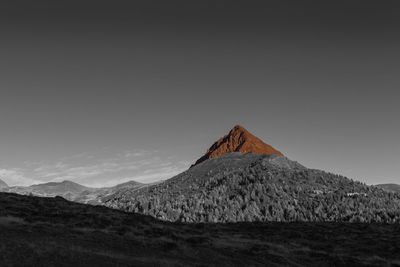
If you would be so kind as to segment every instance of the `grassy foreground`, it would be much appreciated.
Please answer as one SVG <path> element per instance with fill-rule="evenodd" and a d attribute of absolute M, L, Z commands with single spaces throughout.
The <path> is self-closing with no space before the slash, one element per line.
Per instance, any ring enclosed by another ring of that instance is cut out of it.
<path fill-rule="evenodd" d="M 283 266 L 355 266 L 359 265 L 380 266 L 400 266 L 400 225 L 333 223 L 247 223 L 225 224 L 190 224 L 162 222 L 147 216 L 122 212 L 102 207 L 86 205 L 69 202 L 61 198 L 42 198 L 0 193 L 0 266 Z"/>

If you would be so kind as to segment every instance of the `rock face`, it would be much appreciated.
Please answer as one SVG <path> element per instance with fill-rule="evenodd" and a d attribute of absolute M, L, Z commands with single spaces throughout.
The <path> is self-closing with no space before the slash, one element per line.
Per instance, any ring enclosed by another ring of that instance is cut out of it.
<path fill-rule="evenodd" d="M 234 152 L 240 152 L 243 154 L 249 153 L 258 154 L 276 154 L 282 156 L 284 155 L 281 152 L 275 149 L 271 146 L 265 143 L 260 139 L 252 134 L 243 127 L 239 125 L 237 125 L 226 135 L 213 144 L 207 151 L 205 155 L 198 159 L 194 165 L 196 165 L 208 159 L 217 157 Z"/>

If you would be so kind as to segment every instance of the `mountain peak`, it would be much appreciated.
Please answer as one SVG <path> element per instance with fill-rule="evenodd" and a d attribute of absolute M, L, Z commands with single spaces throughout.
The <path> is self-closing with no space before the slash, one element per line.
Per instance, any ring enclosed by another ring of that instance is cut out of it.
<path fill-rule="evenodd" d="M 248 132 L 247 129 L 246 130 L 243 126 L 239 125 L 235 125 L 232 129 L 231 131 L 235 131 Z"/>
<path fill-rule="evenodd" d="M 241 137 L 241 138 L 246 140 L 251 139 L 257 138 L 257 137 L 251 134 L 247 129 L 242 126 L 238 125 L 237 125 L 233 127 L 228 134 L 228 136 L 237 137 Z M 260 140 L 259 140 L 259 141 L 263 142 Z"/>
<path fill-rule="evenodd" d="M 252 134 L 245 128 L 239 125 L 237 125 L 232 128 L 228 134 L 221 138 L 216 142 L 207 150 L 206 154 L 196 161 L 195 165 L 196 165 L 208 159 L 221 156 L 230 153 L 235 152 L 260 154 L 276 154 L 282 156 L 284 155 L 281 152 L 275 149 L 271 146 L 265 143 L 260 139 Z"/>

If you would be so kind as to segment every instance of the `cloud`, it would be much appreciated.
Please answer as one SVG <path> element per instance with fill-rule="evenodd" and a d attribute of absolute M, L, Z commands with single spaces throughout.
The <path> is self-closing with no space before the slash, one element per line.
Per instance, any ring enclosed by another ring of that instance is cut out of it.
<path fill-rule="evenodd" d="M 18 185 L 22 185 L 24 186 L 34 184 L 38 182 L 37 180 L 26 177 L 22 171 L 23 170 L 17 169 L 0 169 L 0 179 L 4 181 L 10 186 Z"/>
<path fill-rule="evenodd" d="M 140 182 L 152 182 L 169 178 L 185 170 L 189 164 L 188 162 L 176 160 L 174 157 L 164 156 L 160 152 L 141 150 L 135 150 L 133 151 L 125 151 L 111 155 L 91 155 L 87 153 L 83 153 L 66 157 L 54 162 L 40 162 L 34 163 L 30 162 L 24 169 L 3 169 L 3 173 L 0 172 L 1 177 L 9 177 L 5 181 L 13 185 L 26 185 L 36 183 L 70 180 L 80 183 L 87 186 L 98 187 L 113 186 L 117 184 L 133 180 Z M 32 177 L 31 179 L 26 177 Z"/>
<path fill-rule="evenodd" d="M 94 180 L 92 184 L 93 187 L 107 187 L 133 180 L 138 182 L 147 183 L 164 180 L 172 177 L 180 173 L 186 169 L 186 167 L 173 166 L 175 167 L 163 168 L 157 168 L 143 171 L 138 173 L 133 176 L 116 176 L 103 182 L 101 179 Z"/>

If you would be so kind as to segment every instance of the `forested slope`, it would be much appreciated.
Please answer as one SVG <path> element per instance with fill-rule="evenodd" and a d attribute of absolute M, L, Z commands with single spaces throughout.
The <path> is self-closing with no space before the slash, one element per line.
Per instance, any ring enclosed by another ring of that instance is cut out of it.
<path fill-rule="evenodd" d="M 127 211 L 147 214 L 163 220 L 189 222 L 214 222 L 267 221 L 352 222 L 381 222 L 392 223 L 400 221 L 400 195 L 384 191 L 378 187 L 369 186 L 342 176 L 329 173 L 320 170 L 308 169 L 297 163 L 279 155 L 263 155 L 232 153 L 216 158 L 207 160 L 164 182 L 144 189 L 133 191 L 118 192 L 105 202 L 107 206 Z"/>

